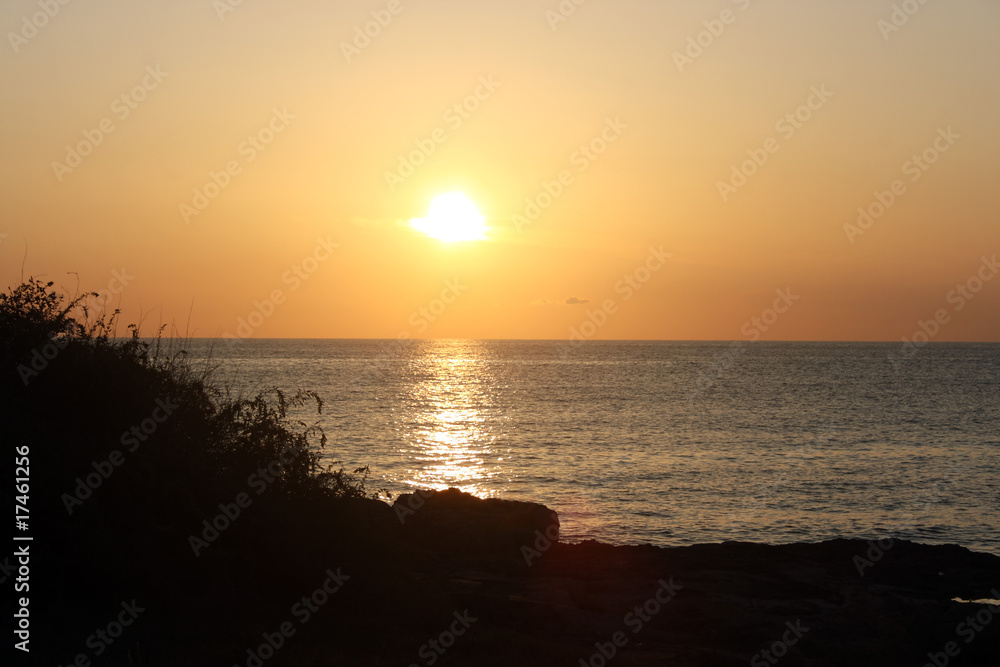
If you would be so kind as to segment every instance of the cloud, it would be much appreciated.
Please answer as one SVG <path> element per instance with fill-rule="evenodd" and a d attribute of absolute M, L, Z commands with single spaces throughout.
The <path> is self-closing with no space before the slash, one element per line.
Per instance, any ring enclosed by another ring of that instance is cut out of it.
<path fill-rule="evenodd" d="M 574 296 L 566 299 L 562 302 L 562 305 L 573 306 L 585 305 L 591 303 L 590 299 L 578 297 Z M 531 306 L 546 306 L 555 305 L 559 302 L 554 302 L 543 298 L 539 298 L 530 303 Z"/>

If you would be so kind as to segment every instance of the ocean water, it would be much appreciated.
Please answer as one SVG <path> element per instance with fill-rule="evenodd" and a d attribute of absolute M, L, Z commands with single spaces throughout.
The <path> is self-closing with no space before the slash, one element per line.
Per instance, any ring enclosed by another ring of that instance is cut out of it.
<path fill-rule="evenodd" d="M 324 409 L 298 415 L 323 426 L 330 440 L 323 454 L 349 468 L 370 465 L 374 487 L 384 486 L 396 494 L 419 488 L 457 487 L 474 494 L 540 502 L 559 512 L 563 539 L 666 546 L 735 540 L 775 543 L 895 536 L 927 543 L 953 543 L 1000 555 L 1000 344 L 931 344 L 910 355 L 891 343 L 588 342 L 572 349 L 565 341 L 503 341 L 245 340 L 238 344 L 196 339 L 185 344 L 196 365 L 211 363 L 216 381 L 245 394 L 271 387 L 314 390 L 324 399 Z"/>

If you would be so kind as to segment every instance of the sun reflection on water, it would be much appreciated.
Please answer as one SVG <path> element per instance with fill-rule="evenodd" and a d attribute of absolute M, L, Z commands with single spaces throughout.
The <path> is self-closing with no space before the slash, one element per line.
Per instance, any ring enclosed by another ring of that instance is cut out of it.
<path fill-rule="evenodd" d="M 421 358 L 420 366 L 414 369 L 407 404 L 410 413 L 402 420 L 404 450 L 417 463 L 401 481 L 412 488 L 441 489 L 452 487 L 483 497 L 497 494 L 502 461 L 507 452 L 498 448 L 498 420 L 494 410 L 493 393 L 497 388 L 482 355 L 477 353 L 476 344 L 468 341 L 427 341 L 435 353 Z"/>

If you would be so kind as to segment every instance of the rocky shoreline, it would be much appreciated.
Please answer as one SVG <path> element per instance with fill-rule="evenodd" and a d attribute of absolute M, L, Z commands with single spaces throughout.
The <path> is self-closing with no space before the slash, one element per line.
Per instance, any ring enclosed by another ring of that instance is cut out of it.
<path fill-rule="evenodd" d="M 1000 650 L 1000 606 L 956 602 L 1000 597 L 1000 558 L 954 546 L 932 546 L 889 540 L 879 543 L 850 540 L 774 546 L 736 542 L 671 548 L 559 542 L 557 514 L 539 504 L 477 498 L 451 490 L 403 495 L 394 504 L 358 498 L 315 504 L 304 513 L 301 501 L 264 496 L 196 558 L 187 547 L 188 521 L 169 526 L 137 523 L 132 533 L 121 533 L 87 560 L 39 562 L 38 572 L 51 589 L 39 591 L 36 638 L 30 664 L 161 666 L 308 667 L 313 665 L 404 666 L 564 666 L 895 665 L 996 665 Z M 123 602 L 139 616 L 117 640 L 94 644 L 92 632 L 112 627 Z M 78 553 L 78 536 L 60 552 L 53 540 L 40 554 Z M 130 565 L 109 570 L 105 558 Z"/>
<path fill-rule="evenodd" d="M 626 665 L 944 665 L 1000 665 L 1000 607 L 956 602 L 1000 597 L 1000 558 L 954 546 L 931 546 L 902 541 L 867 542 L 855 540 L 773 546 L 736 542 L 683 547 L 613 546 L 591 541 L 568 545 L 558 542 L 558 516 L 540 504 L 480 499 L 454 490 L 400 496 L 392 508 L 369 506 L 371 524 L 413 550 L 408 558 L 408 586 L 422 586 L 425 608 L 437 608 L 442 629 L 463 613 L 477 620 L 448 646 L 415 648 L 411 664 Z"/>
<path fill-rule="evenodd" d="M 183 361 L 137 339 L 122 341 L 69 315 L 80 300 L 65 302 L 51 284 L 32 279 L 0 297 L 0 358 L 8 372 L 0 377 L 0 412 L 8 445 L 8 478 L 23 476 L 21 545 L 0 559 L 0 584 L 11 589 L 7 628 L 16 628 L 16 664 L 148 667 L 370 665 L 374 666 L 733 665 L 997 665 L 1000 652 L 1000 608 L 973 601 L 1000 597 L 1000 557 L 951 546 L 845 540 L 776 546 L 729 543 L 670 548 L 560 542 L 558 514 L 539 504 L 479 498 L 453 490 L 405 494 L 391 505 L 376 499 L 385 492 L 367 487 L 368 467 L 348 471 L 324 463 L 322 428 L 291 419 L 289 408 L 323 404 L 314 392 L 287 395 L 276 388 L 250 397 L 229 397 Z M 24 377 L 17 370 L 46 348 L 51 363 Z"/>

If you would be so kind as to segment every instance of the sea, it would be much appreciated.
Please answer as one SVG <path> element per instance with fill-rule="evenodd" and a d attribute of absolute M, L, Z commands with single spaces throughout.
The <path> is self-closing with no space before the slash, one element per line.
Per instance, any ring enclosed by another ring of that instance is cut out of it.
<path fill-rule="evenodd" d="M 778 544 L 844 538 L 901 538 L 931 544 L 955 544 L 1000 556 L 1000 344 L 938 344 L 906 348 L 902 343 L 400 340 L 194 339 L 182 344 L 195 368 L 211 369 L 212 382 L 238 397 L 271 390 L 316 392 L 323 404 L 297 408 L 294 419 L 321 426 L 329 439 L 322 453 L 326 462 L 348 469 L 370 466 L 369 488 L 387 488 L 394 496 L 418 489 L 456 488 L 480 496 L 539 502 L 559 512 L 562 540 L 669 546 L 732 541 Z"/>

